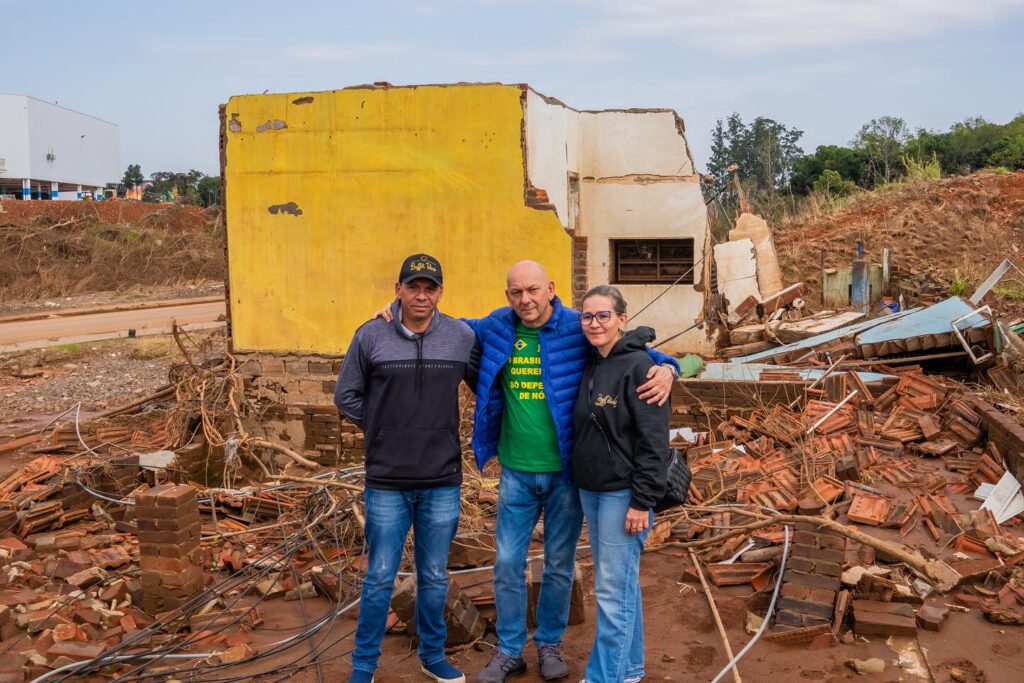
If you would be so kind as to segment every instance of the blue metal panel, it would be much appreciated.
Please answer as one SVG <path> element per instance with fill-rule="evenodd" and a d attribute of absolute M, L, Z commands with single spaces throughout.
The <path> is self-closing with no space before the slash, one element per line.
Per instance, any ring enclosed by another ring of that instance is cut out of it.
<path fill-rule="evenodd" d="M 870 329 L 859 334 L 856 340 L 859 345 L 876 344 L 888 341 L 899 340 L 929 335 L 947 334 L 952 331 L 951 322 L 971 312 L 975 309 L 958 297 L 952 297 L 923 309 L 917 310 L 912 314 L 895 320 L 890 317 L 877 319 L 878 324 Z M 973 316 L 959 325 L 961 330 L 990 326 L 990 321 L 980 316 Z"/>
<path fill-rule="evenodd" d="M 742 364 L 717 362 L 707 364 L 697 378 L 701 380 L 742 381 L 758 381 L 760 373 L 764 371 L 795 372 L 799 374 L 804 381 L 812 381 L 819 378 L 826 372 L 826 368 L 806 368 L 757 363 L 748 363 Z M 857 372 L 861 379 L 866 383 L 879 382 L 887 378 L 896 379 L 894 375 L 870 372 Z M 832 373 L 837 375 L 843 374 L 844 370 Z"/>
<path fill-rule="evenodd" d="M 740 358 L 733 359 L 732 363 L 749 363 L 771 358 L 779 354 L 802 350 L 809 350 L 826 343 L 854 335 L 856 345 L 876 345 L 886 342 L 940 334 L 952 333 L 951 322 L 971 312 L 975 309 L 958 297 L 952 297 L 926 308 L 920 307 L 847 326 L 797 342 Z M 962 330 L 987 327 L 992 323 L 981 315 L 969 318 L 958 326 Z"/>
<path fill-rule="evenodd" d="M 731 360 L 735 363 L 749 363 L 771 358 L 778 354 L 801 350 L 809 350 L 817 346 L 846 337 L 871 328 L 898 317 L 902 317 L 923 309 L 915 308 L 888 316 L 860 322 L 833 330 L 810 338 L 765 351 Z"/>

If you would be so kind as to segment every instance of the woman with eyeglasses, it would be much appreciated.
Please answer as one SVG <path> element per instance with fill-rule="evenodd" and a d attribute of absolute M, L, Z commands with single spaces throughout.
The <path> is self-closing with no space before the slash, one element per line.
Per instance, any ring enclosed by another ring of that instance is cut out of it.
<path fill-rule="evenodd" d="M 669 402 L 657 407 L 638 399 L 636 390 L 653 364 L 645 345 L 654 340 L 654 331 L 644 326 L 626 332 L 626 304 L 618 288 L 602 284 L 589 290 L 583 298 L 581 320 L 584 334 L 597 351 L 585 369 L 574 411 L 575 441 L 572 469 L 582 502 L 596 574 L 595 588 L 598 610 L 595 638 L 583 683 L 635 683 L 644 677 L 644 646 L 639 569 L 641 550 L 653 520 L 653 507 L 665 492 L 669 453 Z"/>

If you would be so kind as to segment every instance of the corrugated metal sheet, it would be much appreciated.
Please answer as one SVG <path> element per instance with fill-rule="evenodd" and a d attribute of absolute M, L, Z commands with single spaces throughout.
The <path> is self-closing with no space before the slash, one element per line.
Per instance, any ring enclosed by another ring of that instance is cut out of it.
<path fill-rule="evenodd" d="M 794 343 L 731 360 L 735 364 L 749 364 L 798 351 L 811 349 L 844 338 L 853 337 L 856 345 L 877 348 L 892 342 L 899 342 L 932 336 L 951 336 L 951 322 L 976 310 L 959 297 L 952 297 L 926 308 L 917 308 L 847 326 Z M 979 329 L 992 325 L 988 319 L 978 316 L 960 324 L 960 330 Z"/>
<path fill-rule="evenodd" d="M 758 381 L 762 371 L 777 372 L 793 372 L 798 373 L 804 381 L 812 381 L 821 377 L 825 372 L 826 368 L 805 368 L 758 363 L 708 363 L 697 378 L 703 380 L 732 381 Z M 861 379 L 866 383 L 873 383 L 882 381 L 886 379 L 897 379 L 894 375 L 870 372 L 857 372 Z M 833 374 L 843 374 L 841 371 Z"/>

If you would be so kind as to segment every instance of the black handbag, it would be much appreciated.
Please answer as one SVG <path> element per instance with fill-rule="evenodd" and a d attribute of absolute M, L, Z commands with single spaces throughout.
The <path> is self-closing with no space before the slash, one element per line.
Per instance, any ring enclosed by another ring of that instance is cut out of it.
<path fill-rule="evenodd" d="M 675 447 L 670 447 L 666 481 L 666 489 L 664 494 L 656 503 L 653 509 L 655 513 L 686 504 L 688 497 L 688 489 L 693 476 L 684 452 Z M 598 428 L 605 440 L 610 453 L 614 453 L 625 462 L 631 471 L 634 467 L 632 461 L 615 447 L 602 427 L 601 422 L 592 411 L 590 417 Z M 591 405 L 593 401 L 593 377 L 588 380 L 588 393 Z"/>
<path fill-rule="evenodd" d="M 692 477 L 692 473 L 684 453 L 676 447 L 671 447 L 669 465 L 667 471 L 666 492 L 656 504 L 653 510 L 657 513 L 670 508 L 686 504 L 688 497 L 689 487 Z"/>

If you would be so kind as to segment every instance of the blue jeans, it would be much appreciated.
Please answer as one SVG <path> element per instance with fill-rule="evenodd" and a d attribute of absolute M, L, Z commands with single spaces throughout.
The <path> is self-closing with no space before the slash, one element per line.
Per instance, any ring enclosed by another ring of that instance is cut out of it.
<path fill-rule="evenodd" d="M 562 473 L 534 473 L 502 468 L 500 477 L 496 526 L 496 560 L 494 570 L 494 588 L 497 617 L 496 629 L 501 652 L 511 657 L 521 657 L 527 640 L 527 592 L 525 576 L 526 562 L 532 534 L 542 511 L 544 515 L 544 571 L 536 612 L 537 627 L 533 635 L 535 646 L 560 645 L 568 618 L 575 561 L 576 548 L 582 528 L 582 511 L 576 487 L 563 481 Z"/>
<path fill-rule="evenodd" d="M 362 585 L 352 664 L 353 668 L 372 674 L 376 669 L 381 652 L 380 645 L 384 635 L 396 576 L 401 562 L 403 549 L 410 527 L 414 528 L 415 540 L 414 555 L 417 579 L 416 614 L 416 629 L 420 639 L 418 653 L 421 661 L 428 666 L 445 659 L 446 627 L 444 617 L 448 583 L 447 569 L 449 546 L 457 530 L 461 500 L 459 486 L 409 490 L 365 489 L 365 536 L 368 547 L 367 572 Z"/>
<path fill-rule="evenodd" d="M 594 642 L 585 674 L 586 683 L 621 683 L 624 679 L 644 676 L 644 642 L 642 605 L 639 577 L 640 555 L 650 528 L 639 534 L 632 535 L 625 533 L 625 520 L 631 497 L 630 490 L 603 492 L 579 490 L 585 516 L 595 569 L 595 595 L 598 608 Z"/>

